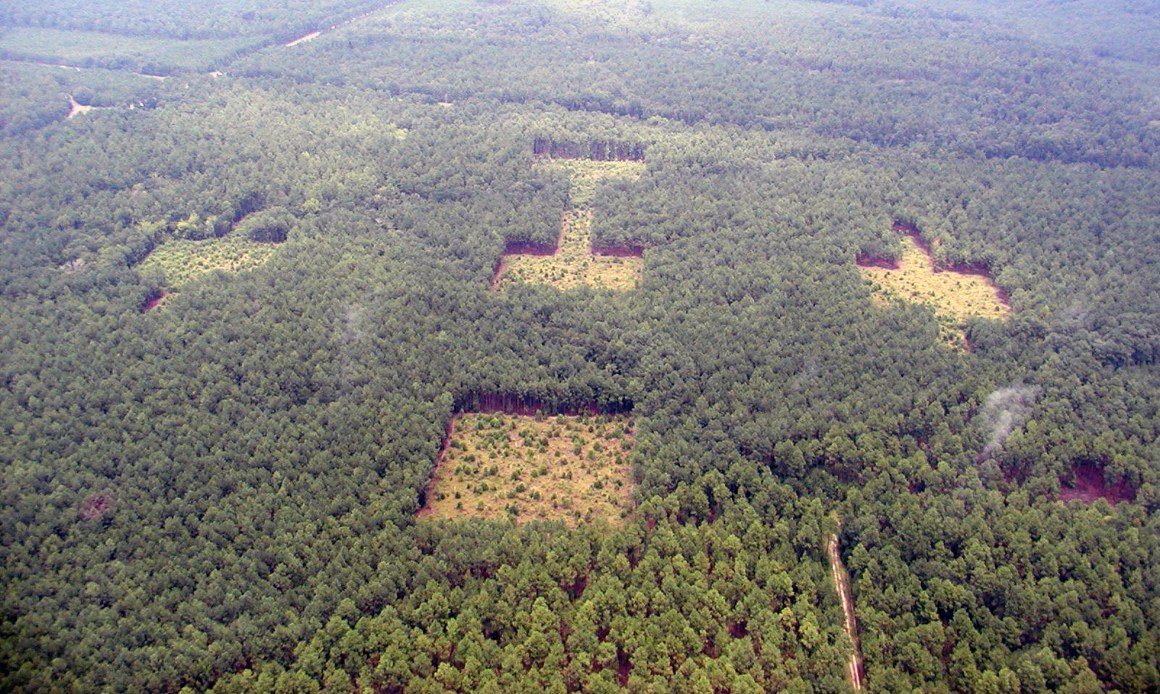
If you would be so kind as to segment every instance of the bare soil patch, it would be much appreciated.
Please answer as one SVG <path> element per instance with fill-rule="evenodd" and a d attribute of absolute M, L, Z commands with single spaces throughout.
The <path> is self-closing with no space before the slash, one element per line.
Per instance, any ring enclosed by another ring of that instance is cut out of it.
<path fill-rule="evenodd" d="M 535 254 L 517 254 L 502 256 L 492 286 L 497 290 L 512 282 L 538 283 L 547 284 L 562 290 L 583 286 L 625 291 L 635 288 L 639 284 L 644 262 L 638 257 L 618 255 L 596 255 L 591 248 L 592 214 L 590 210 L 566 210 L 561 217 L 561 234 L 559 244 L 551 255 Z"/>
<path fill-rule="evenodd" d="M 583 415 L 529 416 L 506 414 L 467 413 L 454 416 L 419 517 L 459 519 L 469 518 L 510 519 L 518 523 L 540 520 L 560 520 L 571 526 L 600 521 L 618 525 L 629 515 L 632 483 L 629 456 L 634 440 L 632 419 L 627 415 Z"/>
<path fill-rule="evenodd" d="M 373 14 L 382 11 L 383 7 L 365 12 L 362 14 L 332 25 L 323 29 L 316 30 L 304 35 L 285 44 L 284 47 L 292 47 L 299 44 L 310 41 L 318 37 L 325 31 L 333 31 L 352 24 L 368 17 Z"/>
<path fill-rule="evenodd" d="M 146 299 L 141 306 L 141 311 L 146 312 L 150 311 L 161 305 L 168 295 L 164 289 L 158 289 L 149 293 Z"/>
<path fill-rule="evenodd" d="M 1074 483 L 1070 485 L 1067 480 L 1061 480 L 1061 486 L 1059 500 L 1064 501 L 1078 500 L 1088 504 L 1093 503 L 1100 498 L 1106 499 L 1112 504 L 1135 500 L 1136 492 L 1126 480 L 1120 480 L 1112 484 L 1108 483 L 1105 477 L 1103 468 L 1094 464 L 1086 463 L 1072 468 Z"/>

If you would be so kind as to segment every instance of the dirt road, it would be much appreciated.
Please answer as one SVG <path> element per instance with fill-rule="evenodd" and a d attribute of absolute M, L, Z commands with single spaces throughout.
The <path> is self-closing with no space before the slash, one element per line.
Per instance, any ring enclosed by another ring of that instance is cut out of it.
<path fill-rule="evenodd" d="M 827 544 L 827 554 L 835 587 L 841 601 L 845 617 L 845 630 L 853 646 L 853 652 L 847 667 L 849 677 L 854 691 L 862 691 L 864 687 L 864 672 L 857 631 L 854 610 L 854 605 L 849 584 L 849 579 L 841 560 L 839 552 L 838 538 L 835 533 L 830 538 Z"/>

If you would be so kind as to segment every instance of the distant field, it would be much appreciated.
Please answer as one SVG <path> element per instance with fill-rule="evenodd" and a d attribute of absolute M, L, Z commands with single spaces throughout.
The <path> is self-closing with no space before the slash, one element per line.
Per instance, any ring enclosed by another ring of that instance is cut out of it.
<path fill-rule="evenodd" d="M 624 2 L 620 0 L 547 0 L 545 4 L 553 6 L 562 11 L 588 17 L 607 23 L 638 27 L 649 22 L 654 26 L 673 24 L 709 29 L 727 22 L 741 24 L 768 21 L 769 17 L 803 19 L 821 18 L 857 12 L 860 8 L 834 2 L 753 2 L 749 0 L 716 0 L 710 4 L 689 0 L 668 0 L 662 3 L 642 2 Z"/>
<path fill-rule="evenodd" d="M 633 443 L 632 419 L 626 416 L 576 416 L 534 417 L 500 414 L 464 414 L 455 418 L 452 435 L 440 460 L 421 515 L 442 518 L 511 518 L 519 523 L 537 520 L 561 520 L 571 525 L 601 519 L 617 525 L 627 513 L 631 489 L 631 470 L 627 459 Z"/>
<path fill-rule="evenodd" d="M 34 28 L 16 28 L 0 34 L 0 54 L 8 58 L 148 72 L 182 70 L 198 71 L 207 69 L 217 61 L 228 58 L 240 50 L 255 45 L 255 38 L 213 40 L 188 40 L 144 38 L 85 31 L 68 31 Z"/>
<path fill-rule="evenodd" d="M 280 36 L 314 26 L 329 26 L 385 5 L 390 0 L 279 0 L 275 3 L 252 0 L 204 0 L 196 3 L 179 0 L 152 0 L 148 2 L 127 2 L 123 0 L 87 0 L 82 3 L 71 0 L 39 0 L 34 3 L 8 3 L 3 12 L 6 23 L 16 26 L 47 26 L 67 30 L 93 30 L 138 35 L 204 38 L 247 36 Z"/>

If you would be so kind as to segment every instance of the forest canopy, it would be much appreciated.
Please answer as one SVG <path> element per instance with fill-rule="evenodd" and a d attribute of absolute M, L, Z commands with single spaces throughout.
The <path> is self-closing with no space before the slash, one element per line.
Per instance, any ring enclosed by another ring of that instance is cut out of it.
<path fill-rule="evenodd" d="M 655 691 L 696 692 L 997 691 L 1146 692 L 1160 689 L 1160 184 L 1160 81 L 1156 11 L 1130 2 L 1021 3 L 974 0 L 832 2 L 475 0 L 157 3 L 54 1 L 0 8 L 0 515 L 0 689 L 7 691 Z M 630 281 L 614 285 L 512 273 L 494 287 L 505 256 L 550 254 L 575 220 L 583 221 L 575 263 L 632 261 Z M 917 250 L 940 281 L 887 301 L 858 265 L 902 266 Z M 938 292 L 954 293 L 953 272 L 971 273 L 1003 310 L 956 315 L 952 345 Z"/>

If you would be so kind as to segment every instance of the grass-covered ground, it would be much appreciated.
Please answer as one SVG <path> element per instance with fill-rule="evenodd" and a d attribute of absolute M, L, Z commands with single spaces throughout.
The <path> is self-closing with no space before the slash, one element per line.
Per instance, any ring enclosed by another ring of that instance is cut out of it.
<path fill-rule="evenodd" d="M 592 212 L 587 210 L 568 210 L 562 215 L 560 240 L 556 253 L 550 256 L 524 255 L 509 255 L 503 259 L 496 285 L 500 287 L 511 281 L 546 284 L 564 290 L 584 285 L 621 291 L 633 290 L 639 283 L 644 262 L 638 257 L 614 257 L 594 256 L 591 251 Z"/>
<path fill-rule="evenodd" d="M 618 524 L 630 511 L 631 471 L 628 459 L 633 442 L 633 427 L 631 417 L 596 415 L 536 417 L 500 414 L 462 414 L 455 418 L 452 433 L 437 466 L 421 516 L 437 518 L 511 518 L 518 523 L 540 520 L 561 520 L 573 526 L 600 520 Z"/>
<path fill-rule="evenodd" d="M 276 249 L 278 244 L 254 242 L 237 233 L 232 233 L 223 237 L 203 240 L 172 240 L 158 247 L 137 267 L 143 275 L 160 273 L 170 294 L 199 277 L 215 270 L 235 272 L 252 269 L 266 262 Z"/>
<path fill-rule="evenodd" d="M 644 169 L 644 163 L 637 161 L 598 161 L 575 159 L 546 159 L 536 165 L 567 171 L 570 183 L 570 209 L 564 212 L 561 219 L 561 233 L 555 255 L 549 256 L 513 254 L 503 258 L 493 286 L 498 289 L 513 281 L 547 284 L 562 290 L 583 286 L 625 291 L 635 288 L 640 282 L 644 263 L 639 257 L 619 257 L 595 256 L 592 252 L 592 202 L 598 181 L 611 177 L 638 179 Z"/>
<path fill-rule="evenodd" d="M 237 38 L 214 40 L 188 40 L 136 37 L 117 34 L 86 31 L 69 31 L 41 28 L 13 28 L 0 35 L 0 53 L 12 58 L 81 66 L 100 66 L 134 71 L 149 67 L 154 69 L 200 71 L 207 70 L 213 64 L 255 44 L 255 38 Z"/>
<path fill-rule="evenodd" d="M 871 282 L 876 300 L 887 304 L 892 298 L 926 304 L 933 308 L 938 318 L 943 339 L 953 347 L 964 348 L 966 344 L 962 329 L 965 321 L 972 317 L 1003 319 L 1012 311 L 992 281 L 985 276 L 936 268 L 933 258 L 909 235 L 903 238 L 904 251 L 895 268 L 882 267 L 872 263 L 859 264 L 860 273 Z"/>
<path fill-rule="evenodd" d="M 570 185 L 569 199 L 571 207 L 578 209 L 588 209 L 591 205 L 598 182 L 610 178 L 638 179 L 644 173 L 645 165 L 643 161 L 598 161 L 583 159 L 568 159 L 546 158 L 538 161 L 536 166 L 568 172 Z"/>

